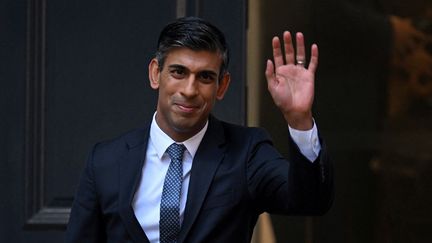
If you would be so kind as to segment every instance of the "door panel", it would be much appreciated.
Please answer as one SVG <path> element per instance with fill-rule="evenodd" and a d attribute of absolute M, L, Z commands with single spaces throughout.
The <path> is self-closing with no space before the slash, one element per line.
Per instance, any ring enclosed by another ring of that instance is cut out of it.
<path fill-rule="evenodd" d="M 209 1 L 144 1 L 134 0 L 84 1 L 11 0 L 0 3 L 2 30 L 0 50 L 1 85 L 0 153 L 0 187 L 3 193 L 0 203 L 0 242 L 61 242 L 77 183 L 88 152 L 93 144 L 101 140 L 111 138 L 140 125 L 153 116 L 157 95 L 148 85 L 147 65 L 155 50 L 158 35 L 161 28 L 179 15 L 196 15 L 210 20 L 225 32 L 230 43 L 236 43 L 232 46 L 230 70 L 234 79 L 224 101 L 217 105 L 215 115 L 223 119 L 242 124 L 245 120 L 245 81 L 244 75 L 245 61 L 246 5 L 244 1 L 227 2 L 222 5 L 215 5 Z"/>

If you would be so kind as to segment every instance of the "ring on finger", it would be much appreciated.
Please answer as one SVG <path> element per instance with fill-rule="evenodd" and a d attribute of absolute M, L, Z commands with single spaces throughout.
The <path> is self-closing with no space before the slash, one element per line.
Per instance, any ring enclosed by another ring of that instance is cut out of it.
<path fill-rule="evenodd" d="M 298 65 L 302 65 L 304 68 L 305 64 L 305 61 L 303 60 L 297 60 L 296 64 Z"/>

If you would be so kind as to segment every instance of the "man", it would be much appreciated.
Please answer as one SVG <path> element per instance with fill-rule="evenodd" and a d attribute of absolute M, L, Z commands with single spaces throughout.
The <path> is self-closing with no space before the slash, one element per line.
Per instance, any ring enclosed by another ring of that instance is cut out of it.
<path fill-rule="evenodd" d="M 272 42 L 274 53 L 274 62 L 268 61 L 266 71 L 269 90 L 276 104 L 282 112 L 289 126 L 291 136 L 287 141 L 293 144 L 288 161 L 274 149 L 268 136 L 262 129 L 241 127 L 220 121 L 210 114 L 216 101 L 222 99 L 229 86 L 230 78 L 227 68 L 229 58 L 224 36 L 216 27 L 199 18 L 188 17 L 177 20 L 164 28 L 159 38 L 156 56 L 149 64 L 149 77 L 151 87 L 159 92 L 156 112 L 150 124 L 113 140 L 95 145 L 89 157 L 73 206 L 66 236 L 67 242 L 249 242 L 258 216 L 263 212 L 290 214 L 322 214 L 328 210 L 332 199 L 332 177 L 324 146 L 317 141 L 317 130 L 312 118 L 312 108 L 314 89 L 314 74 L 318 61 L 318 48 L 313 44 L 309 67 L 305 68 L 305 53 L 303 36 L 299 32 L 296 36 L 297 44 L 296 58 L 289 31 L 284 33 L 285 63 L 279 39 L 275 37 Z"/>

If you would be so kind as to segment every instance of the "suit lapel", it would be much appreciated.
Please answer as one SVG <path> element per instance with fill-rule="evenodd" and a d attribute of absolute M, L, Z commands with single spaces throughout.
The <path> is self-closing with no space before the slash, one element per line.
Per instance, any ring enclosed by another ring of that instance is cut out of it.
<path fill-rule="evenodd" d="M 179 242 L 184 242 L 184 241 L 194 222 L 201 208 L 215 173 L 225 154 L 225 147 L 221 145 L 225 143 L 224 131 L 220 122 L 214 118 L 210 116 L 208 129 L 198 149 L 193 161 L 186 205 L 182 227 L 180 234 L 180 238 Z"/>
<path fill-rule="evenodd" d="M 147 129 L 143 129 L 128 135 L 125 139 L 128 147 L 128 151 L 123 158 L 120 159 L 119 164 L 119 210 L 120 216 L 124 222 L 126 228 L 134 242 L 149 242 L 149 241 L 136 218 L 132 207 L 132 203 L 136 189 L 141 178 L 143 163 L 144 163 L 149 131 L 149 125 Z"/>

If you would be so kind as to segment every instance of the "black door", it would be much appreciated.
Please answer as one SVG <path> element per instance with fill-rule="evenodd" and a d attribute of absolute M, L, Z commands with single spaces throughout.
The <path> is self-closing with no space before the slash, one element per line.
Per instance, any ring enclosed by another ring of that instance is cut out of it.
<path fill-rule="evenodd" d="M 217 105 L 215 114 L 222 119 L 241 124 L 245 124 L 245 63 L 246 1 L 172 0 L 143 1 L 139 0 L 70 1 L 64 0 L 2 0 L 0 5 L 0 189 L 2 193 L 0 204 L 0 242 L 62 242 L 65 226 L 68 219 L 73 196 L 87 153 L 92 145 L 98 141 L 109 138 L 136 127 L 151 117 L 155 109 L 156 94 L 148 85 L 147 65 L 154 52 L 159 31 L 165 24 L 179 16 L 194 15 L 208 19 L 225 32 L 231 49 L 231 60 L 230 69 L 232 76 L 231 86 L 224 100 Z"/>

